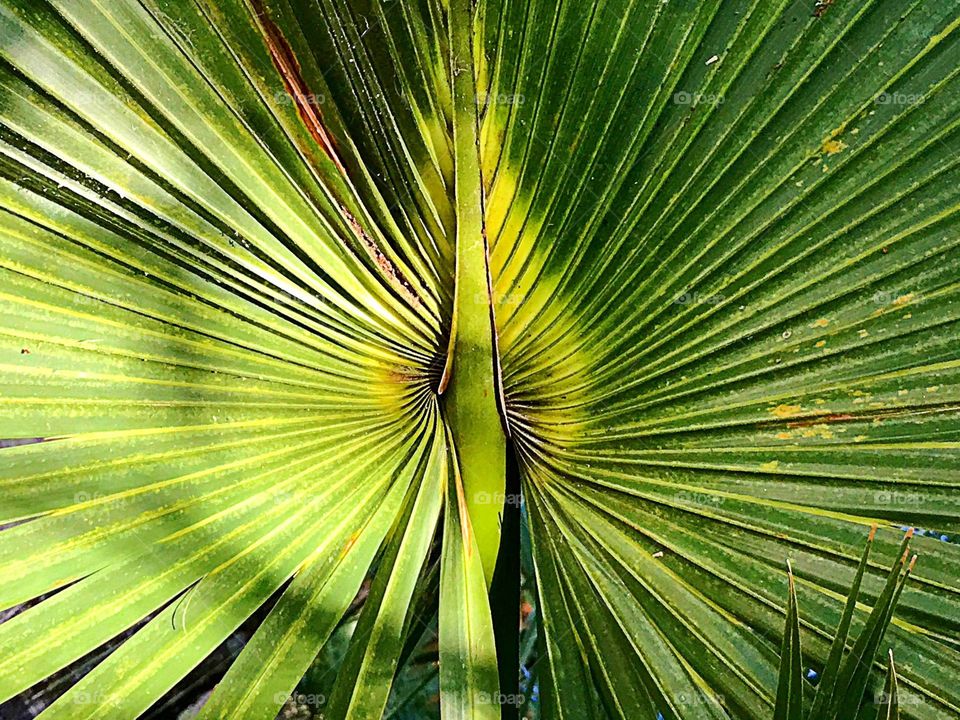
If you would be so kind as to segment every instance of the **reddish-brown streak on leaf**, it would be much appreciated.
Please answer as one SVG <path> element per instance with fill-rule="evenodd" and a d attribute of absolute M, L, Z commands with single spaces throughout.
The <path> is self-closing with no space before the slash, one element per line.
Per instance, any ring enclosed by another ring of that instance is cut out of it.
<path fill-rule="evenodd" d="M 818 0 L 815 6 L 814 11 L 814 16 L 819 19 L 823 17 L 830 8 L 835 2 L 835 0 Z"/>
<path fill-rule="evenodd" d="M 324 126 L 320 112 L 310 99 L 314 97 L 302 76 L 299 63 L 292 48 L 277 25 L 271 20 L 262 0 L 252 0 L 254 9 L 262 26 L 265 39 L 273 61 L 279 72 L 287 91 L 294 99 L 298 112 L 308 131 L 343 175 L 348 175 L 338 156 L 332 138 Z M 341 206 L 340 210 L 364 248 L 396 288 L 414 305 L 420 305 L 420 300 L 409 283 L 345 207 Z"/>
<path fill-rule="evenodd" d="M 385 276 L 389 279 L 394 286 L 399 289 L 409 302 L 416 306 L 420 305 L 420 300 L 410 284 L 403 275 L 386 256 L 380 249 L 377 244 L 368 234 L 360 224 L 346 208 L 341 205 L 340 209 L 342 216 L 346 219 L 354 234 Z"/>
<path fill-rule="evenodd" d="M 847 414 L 830 414 L 826 415 L 819 415 L 814 417 L 809 420 L 791 422 L 787 423 L 787 427 L 792 428 L 797 428 L 826 423 L 858 420 L 862 418 L 855 415 Z"/>
<path fill-rule="evenodd" d="M 941 412 L 945 410 L 960 410 L 960 406 L 955 403 L 941 403 L 929 405 L 882 409 L 868 411 L 861 414 L 839 413 L 829 413 L 812 415 L 807 418 L 786 423 L 787 428 L 799 428 L 813 425 L 846 422 L 889 419 L 931 412 Z"/>
<path fill-rule="evenodd" d="M 302 76 L 299 63 L 290 45 L 277 25 L 271 20 L 262 0 L 252 0 L 253 6 L 262 26 L 264 36 L 273 61 L 280 74 L 288 93 L 293 97 L 299 114 L 307 130 L 341 172 L 346 176 L 346 171 L 337 154 L 332 139 L 323 124 L 322 118 L 314 103 L 310 99 L 312 95 Z"/>
<path fill-rule="evenodd" d="M 404 385 L 414 383 L 422 380 L 422 375 L 418 372 L 408 368 L 403 370 L 391 370 L 387 372 L 386 377 L 391 382 Z"/>

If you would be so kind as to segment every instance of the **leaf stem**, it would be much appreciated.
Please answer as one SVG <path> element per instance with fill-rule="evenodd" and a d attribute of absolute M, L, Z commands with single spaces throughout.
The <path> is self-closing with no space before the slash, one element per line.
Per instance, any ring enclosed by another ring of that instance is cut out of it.
<path fill-rule="evenodd" d="M 453 93 L 453 128 L 455 159 L 456 243 L 456 282 L 451 337 L 441 390 L 445 394 L 449 420 L 462 473 L 468 511 L 476 537 L 487 583 L 491 582 L 499 546 L 501 513 L 504 500 L 506 442 L 498 403 L 497 366 L 487 246 L 484 230 L 484 217 L 479 155 L 478 109 L 473 54 L 473 11 L 470 0 L 451 0 L 449 8 L 450 68 Z"/>

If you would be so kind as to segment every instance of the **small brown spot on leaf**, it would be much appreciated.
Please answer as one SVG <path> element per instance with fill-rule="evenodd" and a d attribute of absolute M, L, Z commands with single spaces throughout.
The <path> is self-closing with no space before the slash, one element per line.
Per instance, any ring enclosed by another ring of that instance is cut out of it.
<path fill-rule="evenodd" d="M 360 535 L 360 530 L 352 534 L 346 541 L 344 546 L 341 551 L 340 557 L 342 558 L 346 556 L 354 546 Z"/>
<path fill-rule="evenodd" d="M 521 622 L 524 623 L 525 628 L 531 614 L 533 613 L 534 609 L 530 603 L 523 601 L 521 604 Z"/>

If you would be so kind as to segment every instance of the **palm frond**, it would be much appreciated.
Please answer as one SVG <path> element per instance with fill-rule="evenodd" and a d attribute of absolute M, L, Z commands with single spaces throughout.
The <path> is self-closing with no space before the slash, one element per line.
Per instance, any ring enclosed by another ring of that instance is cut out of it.
<path fill-rule="evenodd" d="M 0 704 L 137 627 L 135 632 L 50 706 L 43 718 L 132 718 L 146 711 L 257 611 L 277 602 L 205 706 L 204 717 L 269 717 L 277 711 L 369 580 L 369 589 L 324 713 L 330 718 L 380 717 L 425 624 L 439 629 L 443 715 L 492 718 L 512 691 L 497 676 L 488 589 L 500 548 L 506 456 L 518 464 L 537 595 L 541 717 L 572 720 L 633 717 L 769 719 L 776 711 L 780 654 L 795 689 L 796 653 L 825 670 L 812 708 L 845 718 L 883 675 L 873 658 L 890 645 L 886 712 L 914 720 L 947 720 L 960 716 L 960 549 L 926 535 L 911 541 L 924 560 L 904 585 L 902 526 L 960 532 L 960 256 L 957 252 L 960 202 L 960 14 L 954 2 L 677 1 L 413 0 L 0 0 L 0 524 L 17 524 L 0 532 L 0 609 L 43 599 L 0 625 Z M 859 553 L 865 531 L 875 525 L 869 558 Z M 791 643 L 779 654 L 786 616 Z"/>

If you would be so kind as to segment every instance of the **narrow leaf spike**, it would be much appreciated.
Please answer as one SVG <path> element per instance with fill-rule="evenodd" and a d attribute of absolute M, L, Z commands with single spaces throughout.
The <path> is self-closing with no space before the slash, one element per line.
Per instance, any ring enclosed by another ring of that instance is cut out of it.
<path fill-rule="evenodd" d="M 853 648 L 841 667 L 837 689 L 828 718 L 840 720 L 850 717 L 855 717 L 867 687 L 874 660 L 893 615 L 894 610 L 914 563 L 906 564 L 909 543 L 912 535 L 909 531 L 902 541 L 898 561 L 894 562 L 888 575 L 887 581 L 870 614 L 864 627 Z"/>
<path fill-rule="evenodd" d="M 815 720 L 823 710 L 832 704 L 839 676 L 839 670 L 846 644 L 852 618 L 859 594 L 861 584 L 877 529 L 874 523 L 868 536 L 866 544 L 836 632 L 831 647 L 828 657 L 808 718 Z"/>
<path fill-rule="evenodd" d="M 780 656 L 780 669 L 774 720 L 802 720 L 802 708 L 803 676 L 798 609 L 797 604 L 795 582 L 791 564 L 787 560 L 788 576 L 788 602 L 784 633 Z"/>

